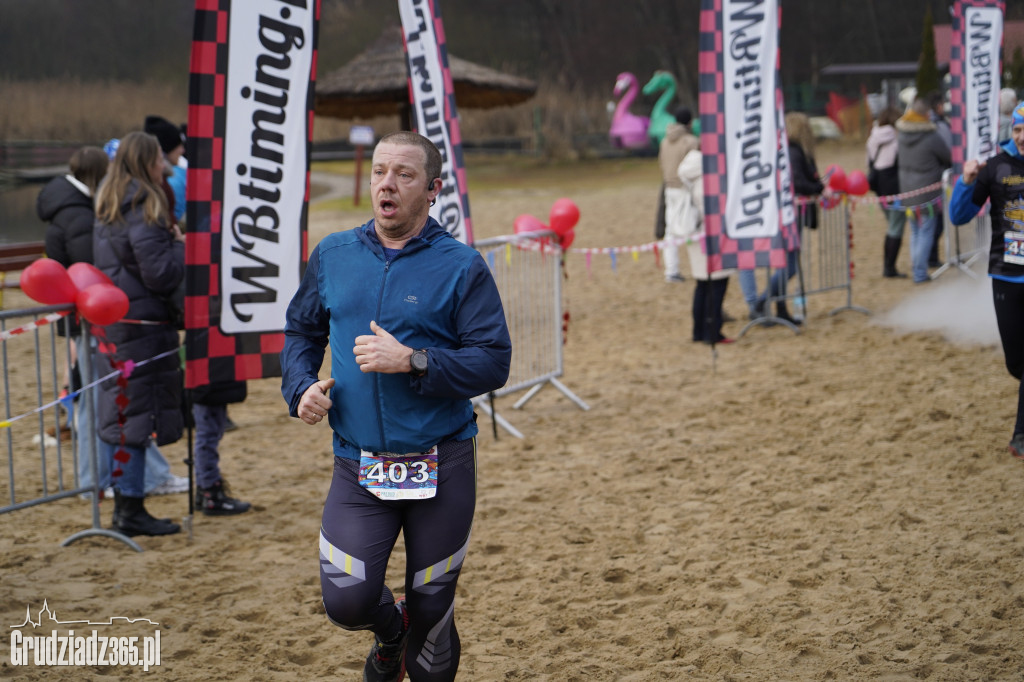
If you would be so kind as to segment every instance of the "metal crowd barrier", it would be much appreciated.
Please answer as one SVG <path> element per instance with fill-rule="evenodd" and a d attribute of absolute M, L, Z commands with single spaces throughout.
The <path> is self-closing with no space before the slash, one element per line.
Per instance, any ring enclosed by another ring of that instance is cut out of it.
<path fill-rule="evenodd" d="M 94 404 L 97 386 L 83 389 L 78 400 L 60 397 L 61 377 L 65 363 L 70 367 L 72 348 L 70 337 L 60 337 L 52 320 L 75 309 L 70 305 L 56 305 L 0 312 L 0 361 L 3 374 L 3 419 L 0 429 L 5 446 L 6 465 L 0 473 L 0 484 L 7 492 L 6 503 L 0 502 L 0 515 L 81 495 L 91 497 L 92 527 L 70 535 L 61 543 L 63 547 L 85 537 L 102 536 L 114 538 L 141 552 L 141 547 L 126 535 L 101 527 L 99 511 L 100 491 L 98 486 Z M 33 343 L 33 363 L 12 362 L 10 349 L 16 345 Z M 92 471 L 92 486 L 79 486 L 78 457 L 86 458 Z M 91 352 L 78 352 L 78 363 L 83 381 L 93 376 Z M 83 325 L 82 334 L 78 339 L 80 350 L 92 347 L 87 325 Z M 71 439 L 67 442 L 60 437 L 65 425 L 70 428 Z"/>
<path fill-rule="evenodd" d="M 774 304 L 779 301 L 791 302 L 802 298 L 805 317 L 808 297 L 836 290 L 846 291 L 846 303 L 829 311 L 830 316 L 849 310 L 870 315 L 870 310 L 853 304 L 852 293 L 852 282 L 854 274 L 854 263 L 852 257 L 853 235 L 849 201 L 845 198 L 827 209 L 818 199 L 818 229 L 802 229 L 800 255 L 797 274 L 783 287 L 785 293 L 773 297 L 769 297 L 764 308 L 764 316 L 749 322 L 739 333 L 740 338 L 753 326 L 769 326 L 780 323 L 799 335 L 801 328 L 773 315 Z M 773 271 L 768 266 L 766 281 L 770 281 Z M 791 314 L 794 308 L 789 305 Z"/>
<path fill-rule="evenodd" d="M 562 252 L 557 245 L 546 243 L 554 236 L 553 232 L 541 231 L 499 237 L 477 241 L 474 245 L 484 258 L 492 272 L 501 298 L 512 341 L 512 360 L 509 378 L 505 386 L 493 394 L 498 397 L 523 390 L 528 390 L 512 407 L 519 409 L 549 383 L 585 411 L 590 407 L 558 380 L 564 373 L 563 357 L 562 298 Z M 524 437 L 481 396 L 473 402 L 507 431 L 516 437 Z"/>
<path fill-rule="evenodd" d="M 942 190 L 944 259 L 942 264 L 930 274 L 931 279 L 935 279 L 948 270 L 958 269 L 976 280 L 981 276 L 971 267 L 980 259 L 983 264 L 990 248 L 991 230 L 991 221 L 987 205 L 981 213 L 970 222 L 960 226 L 951 224 L 949 208 L 956 177 L 948 168 L 942 177 Z"/>

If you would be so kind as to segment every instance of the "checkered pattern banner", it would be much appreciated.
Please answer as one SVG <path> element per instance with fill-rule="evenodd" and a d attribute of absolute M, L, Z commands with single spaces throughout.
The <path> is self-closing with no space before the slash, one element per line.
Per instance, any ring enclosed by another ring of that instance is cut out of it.
<path fill-rule="evenodd" d="M 192 388 L 214 382 L 280 376 L 279 353 L 283 346 L 284 311 L 298 285 L 306 263 L 309 168 L 320 0 L 196 0 L 190 75 L 186 155 L 188 159 L 186 241 L 186 387 Z"/>
<path fill-rule="evenodd" d="M 765 266 L 785 268 L 787 249 L 799 248 L 788 159 L 788 147 L 783 121 L 782 95 L 778 77 L 778 31 L 780 15 L 776 0 L 753 3 L 748 0 L 701 0 L 699 51 L 699 104 L 704 177 L 705 221 L 709 272 L 731 268 L 748 269 Z"/>
<path fill-rule="evenodd" d="M 401 17 L 409 77 L 409 91 L 415 129 L 434 143 L 442 153 L 442 188 L 430 213 L 447 231 L 464 243 L 473 243 L 465 168 L 453 81 L 449 69 L 445 34 L 438 0 L 398 0 Z"/>
<path fill-rule="evenodd" d="M 1005 5 L 1003 0 L 955 0 L 953 7 L 950 67 L 950 124 L 952 135 L 952 158 L 955 172 L 959 173 L 965 161 L 971 159 L 985 160 L 998 152 L 998 98 L 1001 74 L 1000 61 Z"/>

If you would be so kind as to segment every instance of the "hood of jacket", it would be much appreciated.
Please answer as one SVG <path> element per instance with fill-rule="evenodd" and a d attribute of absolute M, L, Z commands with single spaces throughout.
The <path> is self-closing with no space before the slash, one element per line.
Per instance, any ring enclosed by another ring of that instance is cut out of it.
<path fill-rule="evenodd" d="M 671 142 L 677 141 L 685 135 L 691 134 L 688 128 L 678 123 L 671 123 L 666 127 L 665 138 Z"/>
<path fill-rule="evenodd" d="M 900 133 L 908 134 L 906 137 L 914 136 L 921 137 L 929 133 L 937 131 L 937 125 L 926 117 L 910 111 L 898 120 L 895 125 L 896 130 Z"/>
<path fill-rule="evenodd" d="M 879 145 L 888 144 L 896 140 L 898 134 L 896 129 L 893 125 L 876 126 L 873 127 L 867 142 Z"/>
<path fill-rule="evenodd" d="M 61 176 L 53 179 L 43 187 L 38 196 L 36 207 L 39 218 L 46 222 L 52 222 L 57 214 L 62 210 L 71 206 L 82 207 L 92 211 L 92 199 L 86 195 L 76 187 L 65 177 Z"/>

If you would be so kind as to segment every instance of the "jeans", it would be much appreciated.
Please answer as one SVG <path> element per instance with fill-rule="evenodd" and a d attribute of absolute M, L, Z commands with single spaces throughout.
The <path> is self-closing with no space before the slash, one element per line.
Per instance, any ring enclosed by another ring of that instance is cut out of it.
<path fill-rule="evenodd" d="M 740 269 L 737 276 L 744 300 L 748 308 L 748 312 L 755 313 L 757 305 L 758 295 L 755 269 L 746 270 Z"/>
<path fill-rule="evenodd" d="M 885 209 L 888 224 L 886 236 L 899 239 L 903 238 L 906 222 L 906 215 L 903 209 L 895 208 L 897 209 Z"/>
<path fill-rule="evenodd" d="M 738 277 L 743 296 L 750 313 L 755 313 L 759 306 L 763 306 L 769 296 L 775 297 L 786 294 L 786 285 L 789 279 L 798 272 L 799 250 L 787 251 L 787 265 L 785 270 L 777 270 L 773 272 L 767 290 L 762 294 L 758 296 L 755 270 L 739 270 Z"/>
<path fill-rule="evenodd" d="M 934 239 L 938 216 L 934 214 L 929 216 L 923 214 L 919 217 L 915 213 L 909 219 L 911 230 L 911 257 L 913 281 L 919 283 L 929 280 L 928 269 L 929 256 Z"/>
<path fill-rule="evenodd" d="M 195 403 L 191 406 L 195 425 L 195 478 L 197 487 L 210 488 L 222 479 L 219 467 L 219 443 L 224 433 L 227 420 L 227 405 L 208 405 Z"/>
<path fill-rule="evenodd" d="M 110 464 L 112 470 L 116 451 L 123 448 L 130 456 L 128 461 L 120 464 L 122 475 L 114 479 L 114 485 L 124 496 L 140 498 L 145 496 L 144 481 L 145 483 L 146 467 L 145 448 L 125 445 L 120 446 L 101 441 L 100 456 Z"/>

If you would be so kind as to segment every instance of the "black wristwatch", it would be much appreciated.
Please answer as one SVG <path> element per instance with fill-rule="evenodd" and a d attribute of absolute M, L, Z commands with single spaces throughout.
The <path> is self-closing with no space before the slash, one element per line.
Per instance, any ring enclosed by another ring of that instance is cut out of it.
<path fill-rule="evenodd" d="M 427 352 L 424 348 L 418 350 L 414 350 L 410 358 L 411 372 L 412 376 L 421 377 L 427 373 L 428 367 L 428 359 Z"/>

